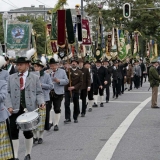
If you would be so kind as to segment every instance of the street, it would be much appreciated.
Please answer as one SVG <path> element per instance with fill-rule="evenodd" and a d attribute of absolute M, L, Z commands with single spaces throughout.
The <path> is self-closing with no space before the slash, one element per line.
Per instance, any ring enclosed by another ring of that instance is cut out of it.
<path fill-rule="evenodd" d="M 148 81 L 139 89 L 134 89 L 131 91 L 127 91 L 121 96 L 117 99 L 112 99 L 112 87 L 111 90 L 111 96 L 109 104 L 104 103 L 104 107 L 93 108 L 93 112 L 87 112 L 86 117 L 79 117 L 78 122 L 80 123 L 76 124 L 72 120 L 71 124 L 64 124 L 64 107 L 62 102 L 62 110 L 61 119 L 58 132 L 53 131 L 53 126 L 49 132 L 45 132 L 44 136 L 44 140 L 43 144 L 35 144 L 33 147 L 31 156 L 32 160 L 100 160 L 159 160 L 160 148 L 160 120 L 159 109 L 151 109 L 150 101 L 151 91 L 152 90 L 148 91 L 149 85 Z M 19 159 L 22 160 L 24 159 L 25 150 L 24 141 L 21 133 L 20 138 Z"/>

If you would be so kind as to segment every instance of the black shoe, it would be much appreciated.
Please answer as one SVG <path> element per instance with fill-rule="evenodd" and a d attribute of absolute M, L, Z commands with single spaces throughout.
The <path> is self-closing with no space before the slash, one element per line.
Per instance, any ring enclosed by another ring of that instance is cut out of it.
<path fill-rule="evenodd" d="M 90 108 L 89 107 L 88 112 L 92 112 L 92 108 Z"/>
<path fill-rule="evenodd" d="M 102 104 L 101 102 L 100 107 L 104 107 L 103 102 Z"/>
<path fill-rule="evenodd" d="M 127 88 L 124 89 L 127 90 Z"/>
<path fill-rule="evenodd" d="M 55 125 L 54 127 L 54 131 L 58 131 L 59 130 L 58 125 Z"/>
<path fill-rule="evenodd" d="M 92 107 L 98 107 L 98 106 L 95 102 Z"/>
<path fill-rule="evenodd" d="M 106 103 L 109 103 L 108 99 L 107 101 L 106 99 Z"/>
<path fill-rule="evenodd" d="M 159 109 L 160 107 L 156 106 L 150 108 L 156 109 Z"/>
<path fill-rule="evenodd" d="M 66 124 L 71 122 L 71 120 L 69 119 L 67 119 L 63 122 Z"/>
<path fill-rule="evenodd" d="M 82 112 L 81 117 L 85 117 L 85 114 L 83 113 Z"/>
<path fill-rule="evenodd" d="M 121 92 L 121 94 L 124 94 L 124 92 Z"/>
<path fill-rule="evenodd" d="M 53 123 L 49 123 L 49 131 L 53 125 Z"/>
<path fill-rule="evenodd" d="M 113 98 L 115 98 L 115 95 L 113 95 Z"/>
<path fill-rule="evenodd" d="M 41 138 L 38 139 L 38 144 L 42 144 L 43 143 L 43 139 Z"/>
<path fill-rule="evenodd" d="M 27 154 L 29 155 L 25 156 L 24 160 L 31 160 L 30 154 Z"/>
<path fill-rule="evenodd" d="M 74 120 L 74 123 L 78 123 L 78 120 Z"/>
<path fill-rule="evenodd" d="M 34 144 L 39 140 L 37 138 L 33 138 L 33 144 Z"/>

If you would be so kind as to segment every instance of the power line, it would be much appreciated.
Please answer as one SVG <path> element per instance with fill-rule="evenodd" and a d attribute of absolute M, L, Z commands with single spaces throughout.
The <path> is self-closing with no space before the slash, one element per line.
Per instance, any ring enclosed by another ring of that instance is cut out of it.
<path fill-rule="evenodd" d="M 9 0 L 8 0 L 11 4 L 18 8 L 14 3 Z"/>
<path fill-rule="evenodd" d="M 50 8 L 54 8 L 38 0 L 35 1 L 37 1 Z"/>
<path fill-rule="evenodd" d="M 16 8 L 18 8 L 9 3 L 3 0 L 1 1 L 6 2 L 4 3 L 8 4 L 13 7 Z"/>

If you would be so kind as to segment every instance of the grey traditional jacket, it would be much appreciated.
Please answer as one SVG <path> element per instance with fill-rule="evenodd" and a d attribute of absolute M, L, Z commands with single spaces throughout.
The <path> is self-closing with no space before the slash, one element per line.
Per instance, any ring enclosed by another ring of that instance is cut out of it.
<path fill-rule="evenodd" d="M 3 70 L 3 68 L 0 72 L 0 80 L 4 80 L 8 82 L 9 76 L 9 74 L 7 70 Z"/>
<path fill-rule="evenodd" d="M 45 103 L 44 98 L 44 97 L 40 82 L 39 77 L 30 72 L 27 78 L 26 77 L 25 90 L 25 99 L 26 107 L 28 111 L 32 111 L 36 109 L 38 104 L 39 105 L 40 105 Z M 14 74 L 10 75 L 8 83 L 8 94 L 5 103 L 7 108 L 13 108 L 13 110 L 16 110 L 20 108 L 20 78 L 17 73 Z"/>
<path fill-rule="evenodd" d="M 68 78 L 66 74 L 65 70 L 58 68 L 58 69 L 54 74 L 54 76 L 52 72 L 51 77 L 51 78 L 54 85 L 53 88 L 55 92 L 57 95 L 61 95 L 64 94 L 64 86 L 68 84 L 69 82 Z M 54 78 L 56 78 L 60 80 L 60 83 L 59 84 L 54 82 Z"/>
<path fill-rule="evenodd" d="M 49 74 L 44 72 L 44 75 L 42 76 L 40 76 L 40 80 L 42 89 L 43 90 L 44 98 L 45 101 L 49 101 L 50 99 L 50 98 L 49 94 L 53 87 L 53 84 L 51 78 Z"/>
<path fill-rule="evenodd" d="M 142 72 L 141 74 L 141 67 L 139 65 L 135 65 L 133 69 L 133 71 L 134 75 L 139 76 L 141 76 Z"/>
<path fill-rule="evenodd" d="M 0 80 L 0 122 L 2 122 L 6 120 L 9 116 L 10 114 L 5 106 L 5 104 L 4 104 L 7 94 L 7 82 L 4 80 Z"/>

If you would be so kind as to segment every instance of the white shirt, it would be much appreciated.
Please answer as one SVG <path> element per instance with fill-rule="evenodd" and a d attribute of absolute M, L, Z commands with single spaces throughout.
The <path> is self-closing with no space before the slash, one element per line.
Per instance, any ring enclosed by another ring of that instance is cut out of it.
<path fill-rule="evenodd" d="M 23 86 L 23 90 L 25 87 L 26 79 L 28 75 L 28 69 L 25 73 L 24 71 L 22 78 L 23 78 L 23 83 L 24 81 Z M 20 72 L 19 75 L 21 74 Z M 20 75 L 20 77 L 21 77 L 21 76 Z"/>

